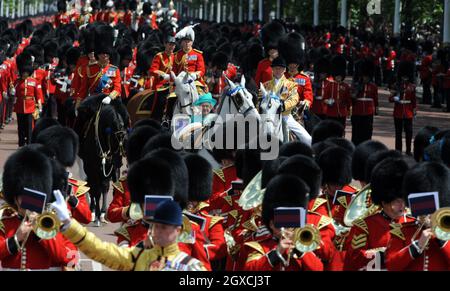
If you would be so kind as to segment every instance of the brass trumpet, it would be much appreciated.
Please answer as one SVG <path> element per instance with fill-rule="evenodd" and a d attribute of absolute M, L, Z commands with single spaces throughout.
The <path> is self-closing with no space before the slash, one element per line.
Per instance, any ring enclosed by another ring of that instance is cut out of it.
<path fill-rule="evenodd" d="M 53 211 L 47 211 L 43 213 L 36 217 L 36 219 L 33 224 L 33 230 L 38 237 L 46 240 L 54 238 L 57 234 L 60 228 L 60 222 L 56 215 Z"/>
<path fill-rule="evenodd" d="M 321 236 L 318 228 L 312 225 L 308 224 L 302 228 L 297 228 L 294 232 L 294 240 L 295 248 L 299 251 L 303 253 L 310 252 L 314 251 L 319 248 L 321 240 Z"/>

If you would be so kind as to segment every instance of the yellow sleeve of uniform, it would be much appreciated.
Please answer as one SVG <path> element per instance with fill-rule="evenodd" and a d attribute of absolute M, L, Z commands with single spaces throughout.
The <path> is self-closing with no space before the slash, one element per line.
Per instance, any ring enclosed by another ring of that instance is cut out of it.
<path fill-rule="evenodd" d="M 73 243 L 88 257 L 110 268 L 115 270 L 130 271 L 134 269 L 136 260 L 135 256 L 134 248 L 122 248 L 112 243 L 103 242 L 75 220 L 72 218 L 70 225 L 62 234 Z"/>
<path fill-rule="evenodd" d="M 285 112 L 289 112 L 290 111 L 297 106 L 297 105 L 299 101 L 299 97 L 297 88 L 297 84 L 293 82 L 289 81 L 287 85 L 288 92 L 288 96 L 287 97 L 284 101 Z"/>

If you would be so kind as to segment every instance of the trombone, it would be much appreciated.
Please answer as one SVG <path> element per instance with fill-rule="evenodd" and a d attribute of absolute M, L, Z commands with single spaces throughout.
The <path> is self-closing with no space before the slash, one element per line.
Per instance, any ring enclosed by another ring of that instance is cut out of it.
<path fill-rule="evenodd" d="M 450 241 L 450 207 L 446 207 L 440 209 L 431 215 L 422 215 L 417 218 L 421 226 L 417 229 L 412 238 L 411 241 L 414 241 L 421 232 L 423 230 L 431 227 L 432 232 L 437 239 L 444 241 Z M 430 237 L 429 237 L 421 249 L 421 253 L 425 250 L 429 243 Z"/>

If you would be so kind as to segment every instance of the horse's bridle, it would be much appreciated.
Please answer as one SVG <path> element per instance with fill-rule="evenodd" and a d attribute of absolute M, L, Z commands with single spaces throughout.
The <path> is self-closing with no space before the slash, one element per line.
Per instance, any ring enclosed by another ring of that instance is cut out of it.
<path fill-rule="evenodd" d="M 120 114 L 114 111 L 118 116 L 120 120 L 118 126 L 119 130 L 115 131 L 113 134 L 116 138 L 119 144 L 119 147 L 117 151 L 112 153 L 111 150 L 111 134 L 108 134 L 107 143 L 108 148 L 106 152 L 102 146 L 99 136 L 99 123 L 100 115 L 103 104 L 101 103 L 95 117 L 94 125 L 95 137 L 95 141 L 100 151 L 99 157 L 101 158 L 102 168 L 103 174 L 105 178 L 111 175 L 115 165 L 111 164 L 108 174 L 106 170 L 106 162 L 112 159 L 112 155 L 120 152 L 120 156 L 125 156 L 124 141 L 126 135 L 126 131 L 124 129 L 124 123 Z"/>
<path fill-rule="evenodd" d="M 232 89 L 231 89 L 226 92 L 226 96 L 230 97 L 229 98 L 229 106 L 231 105 L 230 102 L 232 101 L 239 113 L 243 114 L 244 116 L 248 114 L 247 113 L 256 108 L 253 107 L 249 107 L 245 112 L 241 112 L 240 110 L 240 106 L 238 106 L 237 102 L 234 97 L 237 94 L 241 91 L 245 94 L 246 94 L 244 90 L 245 90 L 245 88 L 239 85 Z M 244 98 L 243 96 L 242 98 Z"/>

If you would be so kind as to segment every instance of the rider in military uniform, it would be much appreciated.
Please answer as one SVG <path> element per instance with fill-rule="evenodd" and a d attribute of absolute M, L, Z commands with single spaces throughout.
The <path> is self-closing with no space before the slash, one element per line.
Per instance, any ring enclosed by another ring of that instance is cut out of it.
<path fill-rule="evenodd" d="M 199 80 L 203 85 L 204 83 L 203 78 L 205 74 L 205 66 L 203 54 L 200 50 L 193 49 L 192 45 L 195 40 L 195 33 L 192 26 L 187 26 L 180 31 L 176 34 L 176 38 L 181 40 L 181 49 L 175 53 L 173 70 L 176 76 L 183 71 L 191 73 L 190 74 L 195 80 Z"/>
<path fill-rule="evenodd" d="M 308 133 L 292 116 L 291 112 L 297 105 L 299 101 L 298 88 L 297 84 L 289 80 L 285 77 L 286 67 L 286 63 L 284 59 L 279 57 L 272 61 L 273 79 L 263 84 L 267 92 L 271 92 L 280 99 L 283 118 L 286 122 L 289 129 L 303 142 L 310 145 L 311 143 L 311 137 Z"/>
<path fill-rule="evenodd" d="M 176 42 L 176 38 L 170 35 L 165 38 L 164 45 L 166 49 L 162 52 L 158 52 L 153 59 L 152 64 L 150 68 L 150 72 L 155 76 L 154 89 L 159 89 L 163 87 L 167 87 L 171 77 L 170 74 L 173 68 L 174 62 L 174 54 L 173 52 L 175 48 Z"/>
<path fill-rule="evenodd" d="M 82 100 L 88 96 L 103 93 L 109 95 L 103 99 L 103 103 L 108 104 L 111 100 L 121 96 L 121 78 L 119 68 L 110 63 L 110 58 L 114 41 L 113 28 L 107 25 L 103 25 L 95 28 L 95 54 L 97 59 L 97 63 L 89 63 L 86 69 L 86 75 L 83 75 L 81 82 L 80 94 L 79 98 Z"/>

